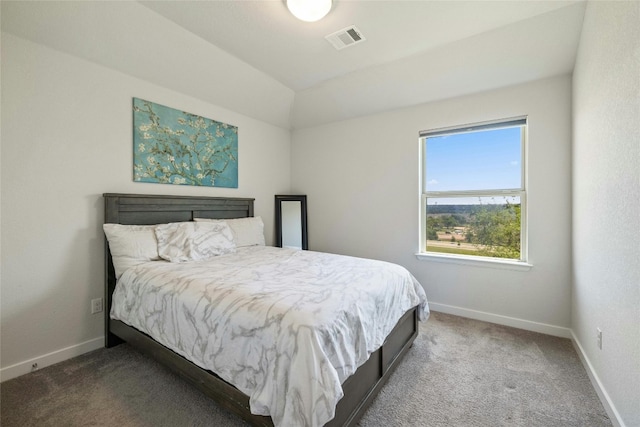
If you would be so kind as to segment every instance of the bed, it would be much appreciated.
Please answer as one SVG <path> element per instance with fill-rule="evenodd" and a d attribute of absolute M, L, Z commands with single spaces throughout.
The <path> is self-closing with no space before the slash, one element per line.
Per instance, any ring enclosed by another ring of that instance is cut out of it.
<path fill-rule="evenodd" d="M 105 246 L 106 261 L 105 312 L 105 346 L 110 347 L 124 342 L 155 359 L 177 373 L 221 405 L 255 426 L 274 426 L 272 417 L 252 413 L 250 407 L 250 397 L 212 371 L 202 367 L 198 360 L 189 360 L 145 333 L 123 321 L 110 317 L 116 289 L 116 273 L 109 245 L 106 241 Z M 150 225 L 193 221 L 197 218 L 214 219 L 253 218 L 253 198 L 228 198 L 118 194 L 103 194 L 105 205 L 105 224 Z M 365 362 L 341 382 L 341 391 L 344 395 L 335 406 L 335 416 L 324 425 L 331 426 L 352 426 L 356 423 L 409 349 L 418 332 L 418 318 L 425 306 L 424 301 L 399 314 L 399 319 L 384 338 L 383 344 L 369 355 Z M 144 277 L 144 265 L 127 272 L 127 280 L 136 274 Z M 294 254 L 282 250 L 286 256 L 304 259 L 312 255 L 304 253 Z M 263 247 L 259 251 L 279 256 L 275 248 Z M 238 257 L 234 254 L 225 260 L 233 261 Z M 248 253 L 247 258 L 254 254 Z"/>

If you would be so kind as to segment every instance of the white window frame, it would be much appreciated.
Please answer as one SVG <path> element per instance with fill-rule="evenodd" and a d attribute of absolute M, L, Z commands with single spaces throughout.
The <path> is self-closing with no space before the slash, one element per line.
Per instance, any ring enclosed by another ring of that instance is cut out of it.
<path fill-rule="evenodd" d="M 474 265 L 484 267 L 489 267 L 528 271 L 532 266 L 528 261 L 528 247 L 527 240 L 528 230 L 527 207 L 527 163 L 526 159 L 528 132 L 527 116 L 517 117 L 459 126 L 455 126 L 419 132 L 419 177 L 420 181 L 419 250 L 415 257 L 421 260 Z M 443 191 L 427 191 L 425 182 L 426 176 L 426 139 L 431 137 L 474 132 L 482 130 L 498 129 L 517 126 L 522 126 L 521 139 L 521 187 L 495 190 Z M 520 259 L 511 259 L 470 255 L 427 252 L 426 247 L 427 199 L 437 197 L 455 198 L 460 197 L 493 197 L 504 197 L 515 196 L 520 198 L 521 210 L 520 245 Z"/>

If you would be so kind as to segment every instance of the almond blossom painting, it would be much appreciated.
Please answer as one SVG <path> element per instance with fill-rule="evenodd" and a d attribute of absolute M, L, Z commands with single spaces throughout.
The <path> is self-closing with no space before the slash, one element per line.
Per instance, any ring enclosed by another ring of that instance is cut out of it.
<path fill-rule="evenodd" d="M 134 152 L 134 181 L 167 184 L 238 188 L 238 127 L 227 124 L 137 98 L 133 98 Z"/>

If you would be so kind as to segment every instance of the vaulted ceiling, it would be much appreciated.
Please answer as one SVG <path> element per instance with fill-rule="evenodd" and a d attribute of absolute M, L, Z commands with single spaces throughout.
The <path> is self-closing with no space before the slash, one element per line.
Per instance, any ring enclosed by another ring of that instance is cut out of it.
<path fill-rule="evenodd" d="M 584 1 L 539 1 L 523 0 L 501 1 L 357 1 L 335 0 L 331 11 L 323 20 L 313 23 L 300 22 L 290 14 L 282 0 L 244 1 L 40 2 L 34 1 L 2 2 L 2 30 L 33 41 L 104 65 L 282 127 L 301 128 L 506 86 L 572 72 L 579 42 L 585 5 Z M 355 24 L 367 41 L 337 51 L 324 37 L 329 34 Z"/>

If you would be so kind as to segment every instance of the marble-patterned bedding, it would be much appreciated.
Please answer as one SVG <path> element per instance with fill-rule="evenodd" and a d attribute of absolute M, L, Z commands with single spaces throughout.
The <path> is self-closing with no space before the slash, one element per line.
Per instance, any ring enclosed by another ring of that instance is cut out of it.
<path fill-rule="evenodd" d="M 380 347 L 399 319 L 410 308 L 417 306 L 420 320 L 426 319 L 428 311 L 424 289 L 406 269 L 391 263 L 316 252 L 254 246 L 238 249 L 236 253 L 218 256 L 206 261 L 179 263 L 156 261 L 144 263 L 126 270 L 118 282 L 113 297 L 111 316 L 150 335 L 157 341 L 200 366 L 214 372 L 249 396 L 251 413 L 271 416 L 275 426 L 321 426 L 334 417 L 336 403 L 343 395 L 341 384 Z"/>

